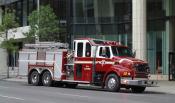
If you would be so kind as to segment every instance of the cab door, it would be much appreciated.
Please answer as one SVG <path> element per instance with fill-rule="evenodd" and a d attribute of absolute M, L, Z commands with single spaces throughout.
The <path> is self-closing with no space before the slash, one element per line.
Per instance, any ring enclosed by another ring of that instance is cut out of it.
<path fill-rule="evenodd" d="M 111 59 L 111 51 L 109 47 L 102 46 L 100 47 L 99 48 L 97 54 L 97 62 L 96 60 L 97 64 L 96 71 L 99 72 L 103 72 L 103 74 L 106 70 L 106 68 L 110 65 L 108 64 L 112 64 L 110 63 L 111 61 L 110 57 Z"/>
<path fill-rule="evenodd" d="M 83 42 L 75 42 L 75 46 L 74 44 L 75 48 L 75 53 L 74 58 L 75 56 L 74 65 L 74 80 L 76 80 L 81 81 L 82 79 L 82 72 L 83 64 L 81 63 L 81 59 L 83 56 L 83 51 L 84 47 L 83 49 L 84 45 L 83 47 Z"/>

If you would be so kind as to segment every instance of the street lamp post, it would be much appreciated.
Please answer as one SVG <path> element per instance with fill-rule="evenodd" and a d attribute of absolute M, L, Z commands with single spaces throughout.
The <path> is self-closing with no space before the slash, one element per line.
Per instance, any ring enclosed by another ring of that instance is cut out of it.
<path fill-rule="evenodd" d="M 40 15 L 39 17 L 40 13 L 40 0 L 37 0 L 37 6 L 38 18 L 37 22 L 38 26 L 37 24 L 37 30 L 35 39 L 35 43 L 39 42 L 39 21 Z M 38 36 L 37 34 L 38 32 Z"/>

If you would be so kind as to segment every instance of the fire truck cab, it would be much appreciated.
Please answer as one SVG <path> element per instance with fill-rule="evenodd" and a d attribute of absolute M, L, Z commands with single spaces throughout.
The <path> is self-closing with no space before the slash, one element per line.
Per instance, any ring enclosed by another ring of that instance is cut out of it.
<path fill-rule="evenodd" d="M 117 42 L 113 41 L 107 41 L 89 38 L 80 38 L 82 39 L 77 39 L 73 41 L 73 50 L 58 48 L 53 50 L 49 49 L 45 47 L 40 45 L 40 49 L 24 50 L 20 51 L 19 67 L 21 63 L 23 66 L 25 61 L 27 61 L 28 73 L 28 80 L 29 84 L 38 85 L 51 86 L 55 82 L 62 86 L 64 85 L 68 87 L 75 87 L 79 84 L 88 84 L 92 85 L 99 86 L 113 92 L 118 91 L 122 88 L 127 88 L 127 89 L 131 88 L 133 92 L 143 92 L 146 87 L 155 86 L 157 85 L 157 82 L 149 80 L 149 67 L 147 62 L 134 58 L 132 50 L 125 46 L 124 46 Z M 22 56 L 23 58 L 25 53 L 28 55 L 28 59 L 22 61 Z M 28 52 L 32 51 L 33 53 Z"/>

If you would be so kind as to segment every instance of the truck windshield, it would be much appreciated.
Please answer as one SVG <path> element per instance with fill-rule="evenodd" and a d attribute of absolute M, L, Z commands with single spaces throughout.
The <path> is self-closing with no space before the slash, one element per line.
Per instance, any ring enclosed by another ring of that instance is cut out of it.
<path fill-rule="evenodd" d="M 112 46 L 112 51 L 114 56 L 122 56 L 133 57 L 132 50 L 126 47 L 122 47 Z"/>

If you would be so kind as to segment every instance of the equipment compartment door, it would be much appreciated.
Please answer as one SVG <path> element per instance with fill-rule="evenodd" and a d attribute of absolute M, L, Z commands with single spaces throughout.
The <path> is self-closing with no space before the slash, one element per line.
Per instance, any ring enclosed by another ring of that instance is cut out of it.
<path fill-rule="evenodd" d="M 92 78 L 92 57 L 90 62 L 90 60 L 86 61 L 88 60 L 84 58 L 75 58 L 79 60 L 77 61 L 76 62 L 76 63 L 74 67 L 74 77 L 75 79 L 73 80 L 82 81 L 90 82 Z"/>
<path fill-rule="evenodd" d="M 75 78 L 74 76 L 75 80 L 82 80 L 82 64 L 76 64 L 75 66 L 75 70 L 74 68 L 75 72 L 74 70 Z"/>

